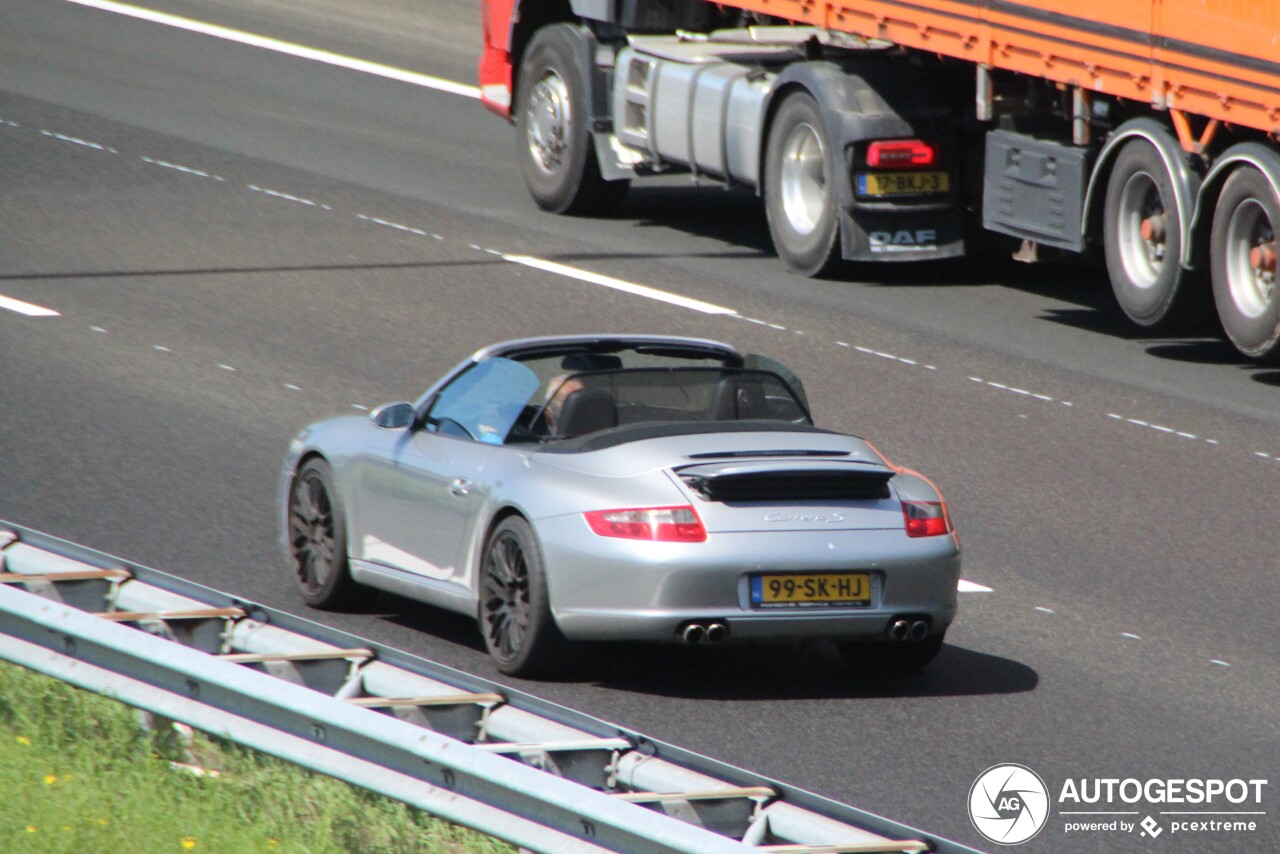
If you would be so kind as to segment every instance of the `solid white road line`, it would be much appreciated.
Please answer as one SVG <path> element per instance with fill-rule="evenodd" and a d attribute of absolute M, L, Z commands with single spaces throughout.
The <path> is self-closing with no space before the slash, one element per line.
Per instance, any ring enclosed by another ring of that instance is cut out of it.
<path fill-rule="evenodd" d="M 79 5 L 289 55 L 375 75 L 470 98 L 480 98 L 480 88 L 375 63 L 191 19 L 110 0 L 66 0 Z M 673 294 L 653 288 L 531 257 L 502 255 L 505 260 L 583 281 L 709 314 L 736 315 L 736 310 L 706 302 Z"/>
<path fill-rule="evenodd" d="M 100 10 L 255 47 L 403 82 L 456 95 L 478 99 L 481 91 L 478 87 L 380 64 L 182 17 L 109 0 L 67 0 L 72 3 Z"/>
<path fill-rule="evenodd" d="M 993 588 L 970 581 L 964 579 L 960 579 L 957 588 L 958 592 L 971 592 L 982 593 L 993 592 Z"/>
<path fill-rule="evenodd" d="M 647 286 L 634 283 L 529 256 L 503 254 L 501 258 L 510 262 L 639 296 L 664 302 L 708 314 L 721 315 L 736 315 L 737 311 L 730 308 L 674 294 Z"/>
<path fill-rule="evenodd" d="M 0 308 L 32 317 L 49 317 L 60 316 L 59 312 L 51 309 L 8 297 L 0 296 Z"/>

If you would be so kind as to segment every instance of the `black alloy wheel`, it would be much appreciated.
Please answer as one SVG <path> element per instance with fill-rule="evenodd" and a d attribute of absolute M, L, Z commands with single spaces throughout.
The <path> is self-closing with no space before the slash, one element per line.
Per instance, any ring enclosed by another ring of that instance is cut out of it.
<path fill-rule="evenodd" d="M 482 560 L 479 620 L 487 649 L 502 673 L 515 676 L 545 675 L 564 661 L 566 643 L 555 624 L 550 609 L 545 574 L 539 550 L 531 527 L 522 517 L 514 516 L 501 521 L 490 536 Z"/>
<path fill-rule="evenodd" d="M 359 593 L 348 572 L 345 526 L 329 466 L 323 459 L 315 458 L 303 464 L 295 477 L 290 493 L 288 512 L 288 523 L 290 550 L 298 588 L 305 602 L 312 607 L 326 609 L 353 604 Z"/>

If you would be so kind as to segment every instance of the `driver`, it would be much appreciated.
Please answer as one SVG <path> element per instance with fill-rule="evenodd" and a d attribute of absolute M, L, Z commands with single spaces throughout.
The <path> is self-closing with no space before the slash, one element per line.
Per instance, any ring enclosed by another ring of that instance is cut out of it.
<path fill-rule="evenodd" d="M 547 392 L 549 396 L 544 405 L 543 412 L 543 417 L 549 434 L 555 436 L 560 414 L 568 397 L 574 392 L 584 387 L 584 383 L 581 377 L 562 372 L 551 379 L 548 385 Z"/>

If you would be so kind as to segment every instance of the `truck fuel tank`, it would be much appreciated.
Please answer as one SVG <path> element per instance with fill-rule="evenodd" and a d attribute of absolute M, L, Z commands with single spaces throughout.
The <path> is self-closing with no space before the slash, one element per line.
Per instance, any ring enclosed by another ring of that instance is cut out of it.
<path fill-rule="evenodd" d="M 679 166 L 729 182 L 758 187 L 763 108 L 779 68 L 805 56 L 802 48 L 794 44 L 760 44 L 746 39 L 747 30 L 743 32 L 743 41 L 689 39 L 681 36 L 636 37 L 618 55 L 615 66 L 613 96 L 614 131 L 619 142 L 642 153 L 650 167 Z"/>

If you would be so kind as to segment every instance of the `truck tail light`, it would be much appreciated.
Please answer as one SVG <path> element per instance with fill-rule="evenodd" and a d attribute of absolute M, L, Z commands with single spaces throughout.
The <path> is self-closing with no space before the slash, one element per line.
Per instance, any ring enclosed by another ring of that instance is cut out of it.
<path fill-rule="evenodd" d="M 904 500 L 902 504 L 906 534 L 910 537 L 924 537 L 944 535 L 952 532 L 951 521 L 945 503 L 937 501 L 920 501 Z"/>
<path fill-rule="evenodd" d="M 704 542 L 707 537 L 704 526 L 691 505 L 672 507 L 631 508 L 585 512 L 584 516 L 592 531 L 598 535 L 606 537 L 667 542 Z"/>
<path fill-rule="evenodd" d="M 870 142 L 866 152 L 866 165 L 873 168 L 920 168 L 933 166 L 937 159 L 937 148 L 931 143 L 916 139 L 907 140 L 883 140 Z"/>

